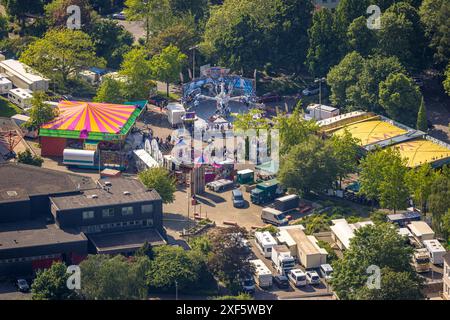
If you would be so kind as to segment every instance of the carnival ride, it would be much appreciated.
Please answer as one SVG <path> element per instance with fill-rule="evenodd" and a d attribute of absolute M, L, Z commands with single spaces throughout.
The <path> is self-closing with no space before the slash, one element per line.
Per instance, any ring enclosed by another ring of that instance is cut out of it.
<path fill-rule="evenodd" d="M 217 67 L 213 67 L 207 69 L 202 72 L 202 76 L 185 85 L 184 84 L 182 102 L 188 109 L 200 106 L 201 101 L 216 101 L 216 115 L 226 117 L 230 114 L 230 110 L 229 105 L 230 101 L 234 101 L 244 103 L 247 105 L 255 101 L 255 96 L 254 83 L 252 79 L 245 78 L 238 75 L 230 75 L 228 69 Z"/>

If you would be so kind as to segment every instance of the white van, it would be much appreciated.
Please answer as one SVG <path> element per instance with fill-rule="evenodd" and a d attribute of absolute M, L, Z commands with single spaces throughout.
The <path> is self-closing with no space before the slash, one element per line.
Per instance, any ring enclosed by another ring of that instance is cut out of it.
<path fill-rule="evenodd" d="M 256 244 L 261 253 L 265 256 L 263 257 L 270 258 L 272 255 L 272 249 L 277 243 L 273 236 L 267 231 L 263 231 L 265 232 L 255 232 L 255 236 Z"/>
<path fill-rule="evenodd" d="M 305 286 L 307 285 L 307 281 L 306 274 L 300 269 L 293 269 L 288 273 L 288 277 L 290 281 L 295 285 L 293 286 L 300 287 Z"/>
<path fill-rule="evenodd" d="M 320 273 L 323 278 L 328 280 L 332 278 L 332 275 L 333 269 L 330 264 L 322 264 L 320 267 Z"/>

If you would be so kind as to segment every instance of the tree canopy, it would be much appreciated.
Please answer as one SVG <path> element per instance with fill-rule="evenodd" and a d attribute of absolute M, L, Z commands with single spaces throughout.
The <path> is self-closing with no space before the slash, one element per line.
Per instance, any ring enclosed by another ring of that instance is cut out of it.
<path fill-rule="evenodd" d="M 77 295 L 75 291 L 71 290 L 67 287 L 67 281 L 70 275 L 70 274 L 66 272 L 67 268 L 65 264 L 61 262 L 55 262 L 49 269 L 39 270 L 37 273 L 36 277 L 31 286 L 32 300 L 65 300 L 75 298 Z"/>
<path fill-rule="evenodd" d="M 147 170 L 140 172 L 138 176 L 140 180 L 146 187 L 150 189 L 154 189 L 158 192 L 162 199 L 164 203 L 170 203 L 174 201 L 174 194 L 176 190 L 176 187 L 174 178 L 170 176 L 169 172 L 164 168 L 157 167 L 159 168 L 151 168 Z"/>

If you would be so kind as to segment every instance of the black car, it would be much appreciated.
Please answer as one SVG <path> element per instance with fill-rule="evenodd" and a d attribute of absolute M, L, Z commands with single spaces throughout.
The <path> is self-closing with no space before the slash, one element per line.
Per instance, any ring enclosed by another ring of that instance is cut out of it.
<path fill-rule="evenodd" d="M 283 275 L 275 275 L 273 279 L 274 283 L 280 288 L 282 289 L 286 289 L 289 288 L 289 281 L 287 277 Z"/>

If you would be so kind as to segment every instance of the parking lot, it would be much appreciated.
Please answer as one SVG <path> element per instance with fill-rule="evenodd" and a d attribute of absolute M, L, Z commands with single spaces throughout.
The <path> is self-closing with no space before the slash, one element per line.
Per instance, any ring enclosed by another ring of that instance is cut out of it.
<path fill-rule="evenodd" d="M 18 291 L 17 288 L 12 280 L 1 280 L 0 283 L 0 300 L 30 300 L 31 298 L 31 293 L 23 293 Z"/>
<path fill-rule="evenodd" d="M 255 295 L 255 299 L 294 299 L 313 298 L 332 299 L 334 298 L 333 294 L 326 284 L 323 278 L 321 278 L 321 284 L 314 286 L 308 285 L 299 288 L 294 286 L 290 283 L 289 289 L 282 289 L 278 288 L 275 283 L 270 289 L 266 290 L 258 289 Z M 251 239 L 251 248 L 255 259 L 259 259 L 263 261 L 266 266 L 270 269 L 273 275 L 278 274 L 272 266 L 272 261 L 268 258 L 264 257 L 256 246 L 255 241 Z M 305 272 L 305 269 L 299 265 L 296 265 L 295 268 L 301 269 Z"/>

